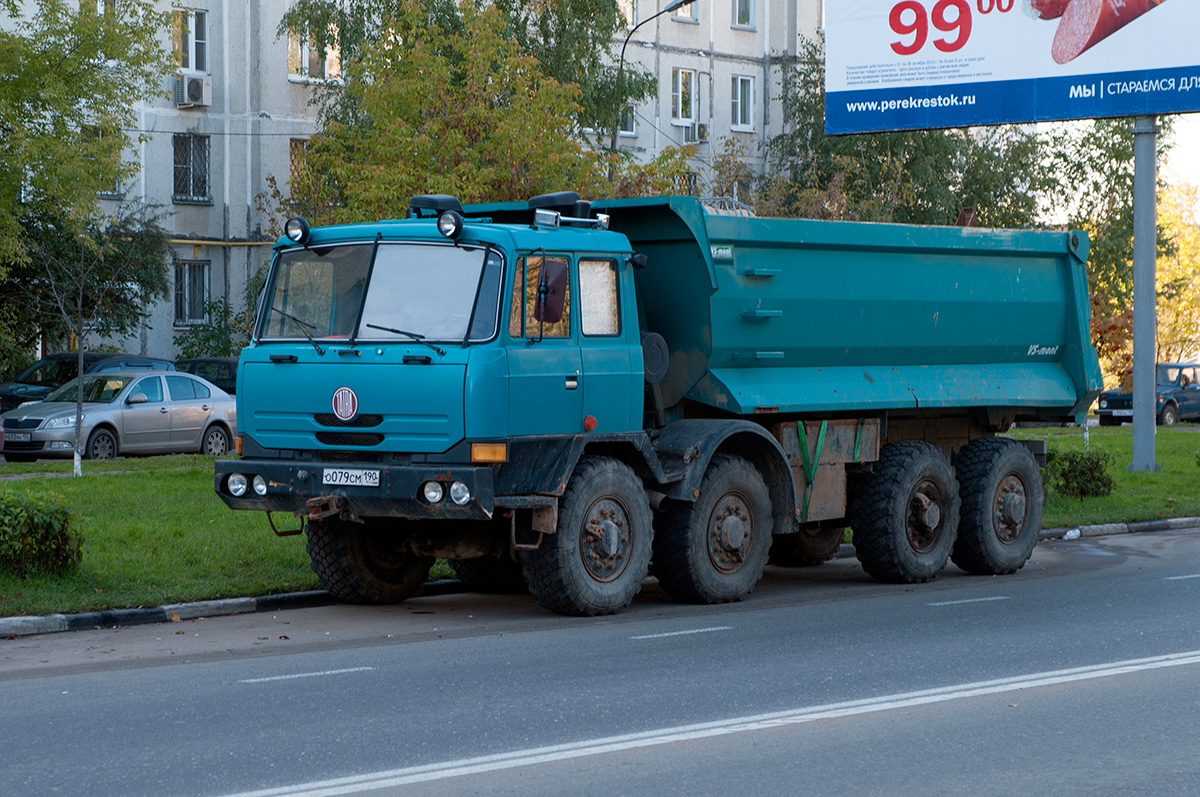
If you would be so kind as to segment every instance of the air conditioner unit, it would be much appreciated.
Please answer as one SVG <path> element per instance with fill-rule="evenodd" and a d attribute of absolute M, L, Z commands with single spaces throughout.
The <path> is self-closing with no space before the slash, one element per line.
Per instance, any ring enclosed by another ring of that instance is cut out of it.
<path fill-rule="evenodd" d="M 685 143 L 703 143 L 708 141 L 709 135 L 709 128 L 707 124 L 701 123 L 693 123 L 684 129 L 684 139 Z"/>
<path fill-rule="evenodd" d="M 175 77 L 174 92 L 175 103 L 179 108 L 206 107 L 212 105 L 212 78 L 209 74 L 198 72 L 184 71 Z"/>

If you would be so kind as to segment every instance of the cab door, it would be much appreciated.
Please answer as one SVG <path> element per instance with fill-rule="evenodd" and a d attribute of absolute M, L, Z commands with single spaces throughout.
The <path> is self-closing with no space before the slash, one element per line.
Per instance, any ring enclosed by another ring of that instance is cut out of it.
<path fill-rule="evenodd" d="M 583 374 L 583 415 L 595 419 L 594 431 L 621 433 L 641 430 L 644 376 L 640 343 L 637 339 L 636 328 L 626 329 L 622 318 L 621 259 L 609 256 L 580 256 L 577 267 L 579 290 L 580 345 Z"/>
<path fill-rule="evenodd" d="M 539 253 L 518 258 L 514 272 L 508 334 L 509 436 L 566 434 L 583 432 L 583 406 L 584 398 L 581 357 L 573 309 L 575 283 L 567 257 Z M 543 312 L 556 309 L 561 302 L 562 314 Z M 566 276 L 560 282 L 556 279 L 547 280 L 553 273 L 554 277 Z"/>

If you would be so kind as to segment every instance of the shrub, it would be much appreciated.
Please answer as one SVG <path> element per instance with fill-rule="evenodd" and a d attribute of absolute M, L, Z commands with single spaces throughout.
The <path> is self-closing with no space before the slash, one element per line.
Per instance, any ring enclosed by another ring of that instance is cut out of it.
<path fill-rule="evenodd" d="M 81 538 L 70 531 L 71 517 L 66 503 L 60 496 L 6 493 L 0 493 L 0 570 L 23 577 L 35 572 L 64 573 L 77 569 L 82 557 Z"/>
<path fill-rule="evenodd" d="M 1107 469 L 1112 462 L 1112 456 L 1106 452 L 1094 450 L 1082 451 L 1056 451 L 1052 449 L 1048 453 L 1046 473 L 1049 486 L 1056 493 L 1065 497 L 1078 498 L 1108 496 L 1115 487 L 1114 479 Z"/>

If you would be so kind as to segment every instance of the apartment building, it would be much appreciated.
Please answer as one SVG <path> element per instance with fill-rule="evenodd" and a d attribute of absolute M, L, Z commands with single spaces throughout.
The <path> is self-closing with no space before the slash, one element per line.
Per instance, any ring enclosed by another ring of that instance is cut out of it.
<path fill-rule="evenodd" d="M 266 191 L 272 176 L 283 190 L 305 140 L 317 131 L 315 108 L 311 104 L 315 83 L 339 74 L 337 53 L 322 55 L 301 40 L 275 34 L 291 0 L 214 0 L 185 4 L 159 0 L 172 13 L 172 25 L 160 35 L 174 54 L 176 68 L 163 76 L 163 98 L 139 107 L 136 133 L 142 137 L 134 154 L 142 168 L 133 182 L 104 202 L 141 198 L 170 212 L 166 221 L 179 262 L 172 276 L 172 296 L 156 305 L 142 327 L 130 337 L 108 341 L 123 350 L 164 357 L 176 356 L 175 334 L 204 319 L 204 304 L 221 297 L 240 310 L 245 284 L 270 256 L 269 222 L 256 199 Z M 794 55 L 800 36 L 812 37 L 823 25 L 823 0 L 697 0 L 651 20 L 669 0 L 618 0 L 633 32 L 624 51 L 627 68 L 643 68 L 657 77 L 657 96 L 628 110 L 621 121 L 618 146 L 646 160 L 672 144 L 696 143 L 696 170 L 703 184 L 722 137 L 733 136 L 742 142 L 754 168 L 761 168 L 760 144 L 781 129 L 778 68 L 772 68 L 772 56 Z M 607 130 L 592 135 L 608 145 Z M 625 41 L 622 33 L 615 42 L 618 56 Z"/>

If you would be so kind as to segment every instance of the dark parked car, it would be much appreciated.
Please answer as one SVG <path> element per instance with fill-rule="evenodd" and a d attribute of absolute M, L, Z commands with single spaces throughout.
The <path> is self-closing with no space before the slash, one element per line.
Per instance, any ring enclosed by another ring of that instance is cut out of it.
<path fill-rule="evenodd" d="M 180 359 L 175 362 L 176 370 L 197 375 L 216 385 L 231 395 L 235 395 L 238 359 L 231 357 L 203 357 L 199 358 Z"/>
<path fill-rule="evenodd" d="M 47 356 L 20 374 L 11 382 L 0 386 L 0 413 L 9 411 L 26 402 L 42 400 L 54 390 L 77 376 L 77 352 L 61 352 Z M 104 352 L 84 352 L 84 373 L 118 370 L 175 370 L 174 364 L 167 360 L 131 354 Z"/>
<path fill-rule="evenodd" d="M 1157 367 L 1157 407 L 1157 424 L 1170 425 L 1180 420 L 1200 419 L 1200 384 L 1197 380 L 1200 364 L 1194 363 L 1160 363 Z M 1118 390 L 1102 392 L 1099 397 L 1097 415 L 1102 426 L 1115 426 L 1124 421 L 1132 421 L 1133 408 L 1132 393 Z"/>

